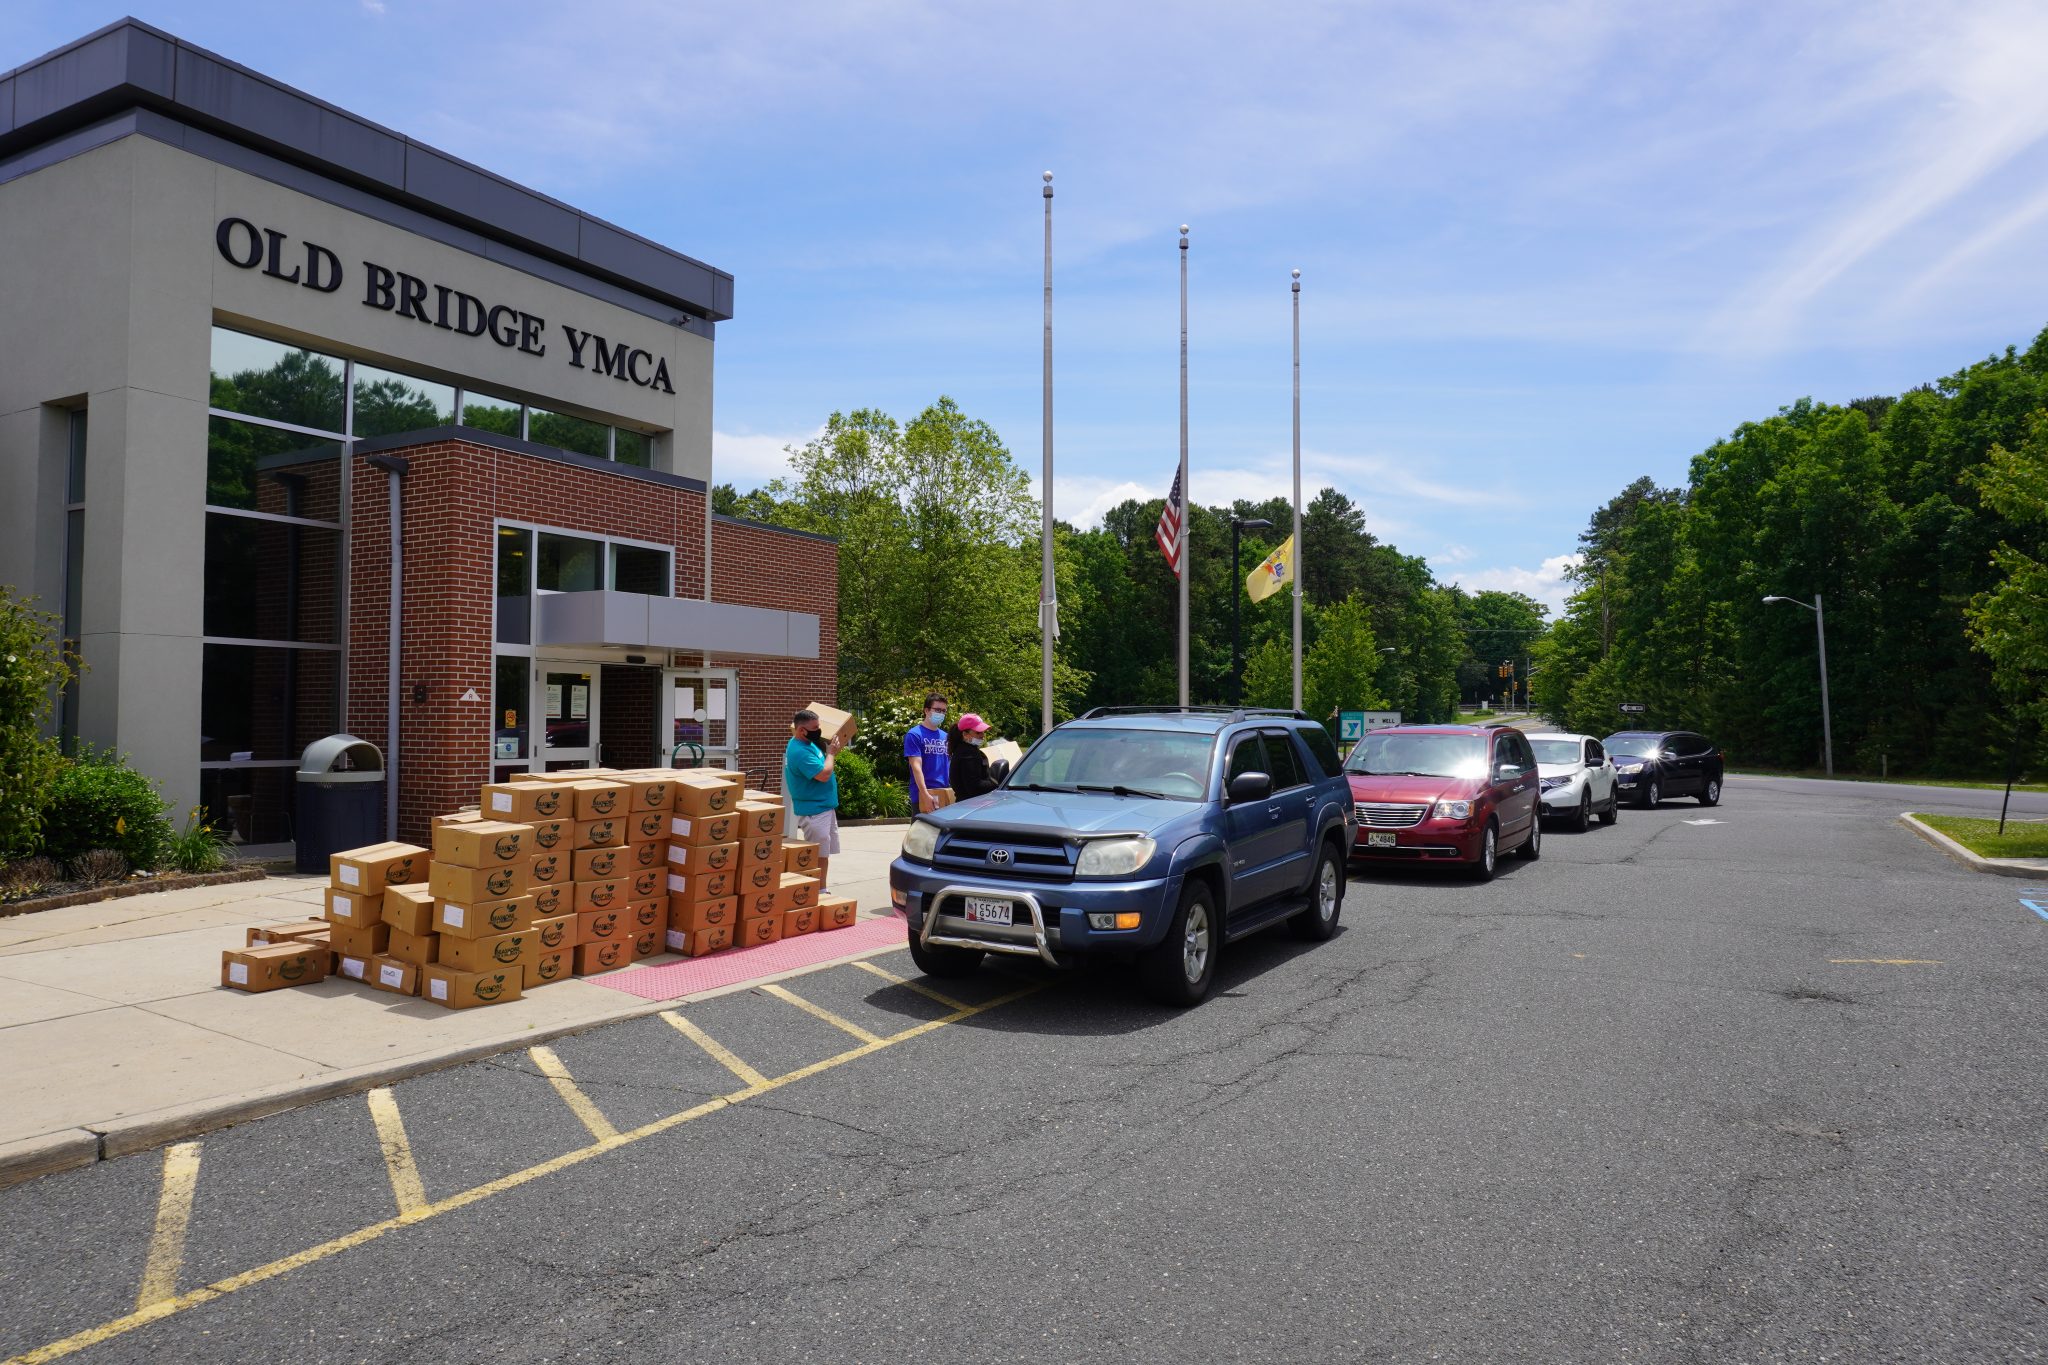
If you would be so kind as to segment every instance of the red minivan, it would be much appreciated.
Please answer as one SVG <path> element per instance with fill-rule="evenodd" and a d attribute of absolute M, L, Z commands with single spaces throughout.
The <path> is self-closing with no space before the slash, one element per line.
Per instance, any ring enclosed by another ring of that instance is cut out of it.
<path fill-rule="evenodd" d="M 1499 854 L 1513 849 L 1529 861 L 1540 857 L 1540 784 L 1533 748 L 1518 730 L 1500 726 L 1413 725 L 1392 727 L 1368 734 L 1351 752 L 1345 766 L 1358 821 L 1351 859 L 1354 864 L 1400 861 L 1456 861 L 1481 880 L 1494 876 Z"/>

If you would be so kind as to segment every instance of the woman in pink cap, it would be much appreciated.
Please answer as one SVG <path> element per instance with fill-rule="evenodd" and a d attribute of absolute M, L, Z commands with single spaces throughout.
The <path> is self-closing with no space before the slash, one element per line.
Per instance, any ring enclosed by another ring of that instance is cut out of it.
<path fill-rule="evenodd" d="M 994 790 L 997 784 L 990 774 L 988 760 L 981 748 L 987 741 L 989 726 L 978 714 L 968 713 L 962 716 L 949 738 L 948 749 L 950 783 L 957 801 L 964 801 Z"/>

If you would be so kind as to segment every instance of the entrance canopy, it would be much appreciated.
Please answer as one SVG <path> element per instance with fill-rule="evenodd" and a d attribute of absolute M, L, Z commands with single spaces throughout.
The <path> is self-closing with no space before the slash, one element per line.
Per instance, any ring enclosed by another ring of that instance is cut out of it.
<path fill-rule="evenodd" d="M 538 645 L 548 647 L 617 648 L 654 651 L 684 651 L 753 658 L 818 659 L 820 646 L 820 622 L 816 615 L 686 598 L 661 597 L 613 590 L 593 590 L 544 594 L 539 601 Z"/>

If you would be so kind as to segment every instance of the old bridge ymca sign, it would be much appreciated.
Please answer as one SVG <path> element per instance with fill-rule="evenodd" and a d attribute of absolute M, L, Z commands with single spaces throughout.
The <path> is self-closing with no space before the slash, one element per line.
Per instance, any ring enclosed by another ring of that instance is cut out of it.
<path fill-rule="evenodd" d="M 488 337 L 498 346 L 538 357 L 547 355 L 545 318 L 504 304 L 487 304 L 477 297 L 365 259 L 361 305 L 470 337 Z M 216 246 L 222 258 L 232 265 L 322 293 L 338 293 L 346 281 L 346 268 L 334 252 L 309 240 L 294 245 L 286 234 L 229 216 L 216 225 Z M 570 365 L 670 395 L 675 393 L 664 358 L 565 324 L 561 325 Z"/>

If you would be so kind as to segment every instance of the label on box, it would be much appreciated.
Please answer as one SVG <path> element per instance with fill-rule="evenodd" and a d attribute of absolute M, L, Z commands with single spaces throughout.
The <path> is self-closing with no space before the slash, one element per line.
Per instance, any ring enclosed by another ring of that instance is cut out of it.
<path fill-rule="evenodd" d="M 668 861 L 681 865 L 687 865 L 690 846 L 682 844 L 670 843 L 668 847 Z"/>
<path fill-rule="evenodd" d="M 364 960 L 354 957 L 344 956 L 339 959 L 342 974 L 359 981 L 364 979 L 367 965 Z"/>
<path fill-rule="evenodd" d="M 447 982 L 444 978 L 436 977 L 427 982 L 430 997 L 436 1000 L 446 1000 L 448 996 Z"/>
<path fill-rule="evenodd" d="M 691 829 L 691 819 L 680 816 L 673 816 L 670 821 L 670 830 L 672 834 L 685 838 L 689 836 Z"/>
<path fill-rule="evenodd" d="M 465 908 L 461 906 L 444 902 L 442 908 L 442 918 L 445 923 L 456 928 L 465 928 Z"/>
<path fill-rule="evenodd" d="M 510 793 L 499 792 L 492 795 L 492 810 L 500 812 L 511 812 L 514 808 L 514 800 Z"/>
<path fill-rule="evenodd" d="M 228 969 L 230 982 L 237 985 L 246 985 L 249 981 L 248 969 L 246 963 L 231 962 Z"/>
<path fill-rule="evenodd" d="M 688 940 L 687 932 L 671 929 L 666 931 L 665 938 L 666 945 L 670 948 L 679 951 L 686 947 Z"/>
<path fill-rule="evenodd" d="M 360 886 L 360 873 L 358 868 L 344 864 L 337 869 L 338 879 L 346 886 Z"/>
<path fill-rule="evenodd" d="M 687 888 L 687 878 L 679 874 L 669 874 L 667 881 L 669 891 L 673 894 L 686 894 Z"/>
<path fill-rule="evenodd" d="M 386 964 L 379 967 L 379 980 L 382 985 L 393 988 L 397 988 L 403 985 L 405 974 L 404 970 L 401 966 Z"/>

